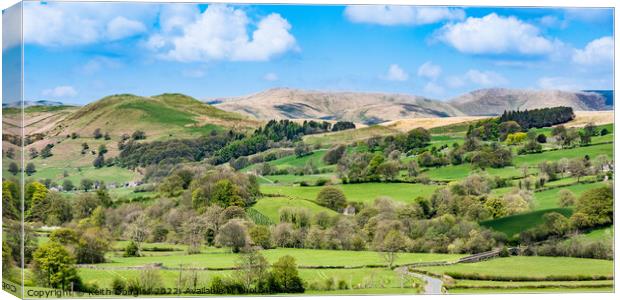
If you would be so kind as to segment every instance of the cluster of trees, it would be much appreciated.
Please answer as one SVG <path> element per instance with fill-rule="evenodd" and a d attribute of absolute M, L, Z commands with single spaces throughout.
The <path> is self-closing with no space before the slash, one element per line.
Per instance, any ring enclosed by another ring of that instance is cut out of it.
<path fill-rule="evenodd" d="M 332 127 L 332 132 L 345 130 L 351 129 L 355 129 L 356 127 L 354 123 L 349 121 L 337 121 Z"/>
<path fill-rule="evenodd" d="M 557 212 L 548 213 L 543 216 L 544 222 L 540 225 L 521 233 L 520 238 L 521 241 L 529 244 L 549 239 L 561 239 L 576 233 L 593 228 L 601 227 L 609 225 L 613 223 L 613 188 L 609 185 L 602 187 L 592 189 L 584 192 L 574 203 L 575 207 L 574 211 L 572 215 L 566 216 Z M 571 196 L 566 194 L 561 196 L 561 201 L 570 203 Z"/>
<path fill-rule="evenodd" d="M 532 128 L 550 127 L 554 125 L 565 123 L 574 119 L 575 117 L 572 107 L 552 107 L 550 108 L 545 108 L 520 111 L 519 110 L 513 111 L 505 111 L 499 119 L 498 122 L 516 121 L 525 131 Z"/>
<path fill-rule="evenodd" d="M 115 162 L 122 167 L 130 168 L 143 167 L 155 164 L 176 164 L 184 162 L 188 162 L 199 161 L 218 151 L 233 140 L 239 137 L 235 134 L 231 132 L 223 134 L 214 132 L 213 134 L 195 139 L 177 139 L 165 141 L 157 141 L 146 143 L 135 142 L 135 138 L 125 141 L 121 141 L 122 145 L 119 145 L 120 152 Z"/>

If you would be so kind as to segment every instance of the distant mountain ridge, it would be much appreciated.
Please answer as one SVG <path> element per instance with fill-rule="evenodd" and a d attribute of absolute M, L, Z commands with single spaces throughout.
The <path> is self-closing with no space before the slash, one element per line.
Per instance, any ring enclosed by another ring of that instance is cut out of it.
<path fill-rule="evenodd" d="M 24 101 L 24 105 L 25 107 L 36 106 L 60 106 L 69 105 L 58 101 L 44 100 L 38 100 L 36 101 Z M 5 108 L 17 108 L 21 106 L 21 101 L 16 101 L 18 102 L 2 103 L 2 107 Z"/>
<path fill-rule="evenodd" d="M 311 119 L 342 120 L 368 124 L 375 124 L 393 120 L 434 117 L 475 116 L 499 115 L 507 110 L 519 110 L 559 106 L 568 106 L 580 111 L 610 110 L 614 108 L 609 103 L 609 94 L 613 99 L 613 93 L 602 91 L 574 91 L 511 89 L 483 89 L 470 92 L 446 101 L 440 101 L 420 96 L 401 94 L 350 92 L 330 92 L 283 88 L 276 88 L 249 95 L 240 97 L 214 99 L 206 102 L 221 109 L 245 114 L 261 120 L 276 119 Z"/>
<path fill-rule="evenodd" d="M 520 110 L 562 106 L 572 107 L 575 111 L 586 111 L 607 110 L 612 108 L 606 104 L 606 99 L 601 94 L 593 92 L 574 91 L 546 90 L 510 89 L 483 89 L 470 92 L 452 99 L 448 102 L 453 106 L 468 115 L 498 115 L 508 110 Z"/>

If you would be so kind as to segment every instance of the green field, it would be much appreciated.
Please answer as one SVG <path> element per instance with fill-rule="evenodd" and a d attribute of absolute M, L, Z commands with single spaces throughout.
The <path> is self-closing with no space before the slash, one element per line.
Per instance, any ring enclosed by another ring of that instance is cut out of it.
<path fill-rule="evenodd" d="M 258 200 L 252 207 L 266 216 L 274 223 L 279 223 L 279 208 L 285 207 L 306 208 L 313 214 L 320 212 L 325 212 L 331 215 L 336 215 L 337 212 L 327 208 L 321 206 L 311 201 L 300 199 L 293 199 L 282 197 L 266 197 Z"/>
<path fill-rule="evenodd" d="M 554 209 L 539 210 L 505 217 L 481 222 L 481 225 L 506 234 L 508 238 L 512 238 L 516 234 L 536 226 L 542 224 L 543 220 L 542 218 L 544 214 L 554 212 L 560 213 L 568 217 L 572 214 L 572 210 L 569 208 L 552 208 Z"/>
<path fill-rule="evenodd" d="M 457 279 L 462 276 L 467 276 L 482 277 L 487 276 L 495 278 L 494 280 L 506 280 L 522 278 L 532 278 L 528 281 L 543 280 L 553 277 L 576 277 L 580 276 L 591 277 L 609 277 L 613 276 L 613 261 L 609 260 L 588 259 L 564 257 L 514 256 L 515 257 L 498 258 L 481 262 L 473 263 L 464 263 L 445 266 L 423 267 L 419 269 L 439 274 L 447 274 Z"/>
<path fill-rule="evenodd" d="M 290 255 L 296 258 L 298 265 L 306 267 L 313 266 L 332 266 L 355 267 L 370 265 L 385 265 L 385 262 L 379 253 L 372 251 L 353 251 L 331 250 L 298 249 L 294 248 L 276 248 L 278 249 L 263 250 L 262 253 L 270 262 L 274 262 L 280 257 L 286 255 Z M 138 266 L 155 263 L 161 263 L 165 266 L 172 267 L 176 267 L 181 264 L 188 265 L 193 265 L 198 267 L 225 268 L 233 267 L 239 255 L 231 253 L 229 249 L 221 248 L 207 248 L 203 253 L 194 255 L 179 254 L 164 256 L 136 257 L 127 258 L 125 257 L 109 257 L 109 262 L 97 265 L 103 267 L 115 267 Z M 463 255 L 453 254 L 411 253 L 403 253 L 398 256 L 395 264 L 402 264 L 419 262 L 438 261 L 450 261 L 463 257 Z"/>
<path fill-rule="evenodd" d="M 614 230 L 613 226 L 608 226 L 610 227 L 596 229 L 589 232 L 583 235 L 583 237 L 589 240 L 590 240 L 613 239 L 614 235 Z"/>
<path fill-rule="evenodd" d="M 551 189 L 534 193 L 535 201 L 535 210 L 541 210 L 559 207 L 559 192 L 564 189 L 571 191 L 577 198 L 585 191 L 591 189 L 600 187 L 605 186 L 606 183 L 600 182 L 595 183 L 577 184 L 565 187 Z"/>
<path fill-rule="evenodd" d="M 404 288 L 400 289 L 401 279 L 395 271 L 379 268 L 363 269 L 303 269 L 299 270 L 300 277 L 306 282 L 307 293 L 314 294 L 350 294 L 361 293 L 365 294 L 380 293 L 391 291 L 392 293 L 415 294 L 419 291 L 418 287 L 422 285 L 420 280 L 409 277 L 402 281 Z M 111 287 L 112 279 L 117 278 L 128 279 L 138 277 L 140 270 L 95 270 L 83 268 L 78 271 L 84 281 L 88 283 L 96 282 L 100 287 L 105 288 Z M 159 270 L 164 288 L 176 288 L 179 284 L 179 274 L 189 276 L 194 272 L 186 269 L 183 273 L 178 270 Z M 199 286 L 207 286 L 215 276 L 223 278 L 234 278 L 234 271 L 196 271 Z M 346 289 L 336 289 L 337 285 L 329 288 L 328 281 L 332 281 L 334 286 L 340 281 L 346 283 Z"/>
<path fill-rule="evenodd" d="M 361 184 L 352 184 L 334 185 L 343 191 L 349 202 L 356 202 L 371 203 L 379 197 L 385 196 L 401 202 L 408 203 L 413 202 L 418 196 L 426 197 L 430 196 L 439 186 L 435 185 L 414 184 L 404 183 L 363 183 Z M 283 195 L 298 199 L 315 200 L 319 192 L 324 187 L 304 187 L 292 186 L 270 185 L 264 185 L 260 187 L 263 194 Z"/>

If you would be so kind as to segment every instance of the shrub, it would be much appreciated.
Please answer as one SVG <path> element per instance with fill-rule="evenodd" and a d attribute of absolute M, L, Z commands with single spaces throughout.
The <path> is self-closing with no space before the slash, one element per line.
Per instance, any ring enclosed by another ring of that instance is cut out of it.
<path fill-rule="evenodd" d="M 316 200 L 318 204 L 329 208 L 337 211 L 343 209 L 346 204 L 346 197 L 343 192 L 339 189 L 331 186 L 327 186 L 322 189 L 317 196 Z"/>

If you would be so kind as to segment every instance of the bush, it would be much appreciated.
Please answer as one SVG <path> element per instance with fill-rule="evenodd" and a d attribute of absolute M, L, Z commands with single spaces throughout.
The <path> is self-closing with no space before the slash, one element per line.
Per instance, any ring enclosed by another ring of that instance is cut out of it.
<path fill-rule="evenodd" d="M 140 256 L 139 252 L 139 248 L 137 244 L 133 241 L 129 241 L 131 242 L 125 247 L 125 250 L 123 256 L 126 257 L 138 257 Z"/>
<path fill-rule="evenodd" d="M 114 294 L 116 295 L 120 295 L 124 293 L 127 288 L 126 285 L 127 285 L 125 281 L 121 278 L 117 277 L 115 277 L 112 282 L 111 284 L 111 288 Z"/>
<path fill-rule="evenodd" d="M 331 186 L 327 186 L 322 189 L 317 196 L 316 200 L 318 204 L 329 208 L 338 211 L 342 209 L 346 206 L 346 197 L 343 192 L 339 189 Z"/>

